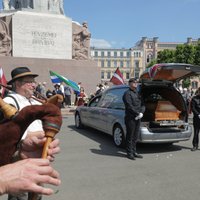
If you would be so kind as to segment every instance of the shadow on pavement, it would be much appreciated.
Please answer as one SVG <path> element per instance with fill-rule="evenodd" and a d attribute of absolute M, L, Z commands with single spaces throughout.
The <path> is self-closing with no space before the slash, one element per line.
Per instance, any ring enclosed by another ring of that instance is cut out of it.
<path fill-rule="evenodd" d="M 82 135 L 98 143 L 99 143 L 99 149 L 90 149 L 92 153 L 97 154 L 112 156 L 122 157 L 126 156 L 126 152 L 125 148 L 120 148 L 115 146 L 113 140 L 112 136 L 109 135 L 97 130 L 88 127 L 84 127 L 84 129 L 78 129 L 74 126 L 70 125 L 72 126 L 67 126 L 72 129 L 77 133 Z M 188 149 L 188 150 L 192 149 L 178 144 L 180 143 L 168 144 L 146 144 L 138 143 L 137 145 L 137 149 L 138 153 L 145 154 L 156 154 L 160 153 L 169 152 L 179 151 L 183 149 Z"/>

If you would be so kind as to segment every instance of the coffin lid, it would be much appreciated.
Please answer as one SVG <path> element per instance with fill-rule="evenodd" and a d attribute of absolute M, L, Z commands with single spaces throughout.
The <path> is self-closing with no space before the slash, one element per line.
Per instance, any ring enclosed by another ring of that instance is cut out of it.
<path fill-rule="evenodd" d="M 163 80 L 161 81 L 165 80 L 169 81 L 176 82 L 182 79 L 193 76 L 198 75 L 200 75 L 200 66 L 188 64 L 180 63 L 164 63 L 160 64 L 156 64 L 151 67 L 146 69 L 142 75 L 140 77 L 140 81 L 145 80 Z"/>

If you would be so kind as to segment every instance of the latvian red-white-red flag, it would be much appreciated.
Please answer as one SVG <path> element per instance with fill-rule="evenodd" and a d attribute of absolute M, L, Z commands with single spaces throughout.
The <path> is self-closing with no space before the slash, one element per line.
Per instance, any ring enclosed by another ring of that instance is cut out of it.
<path fill-rule="evenodd" d="M 7 84 L 7 81 L 3 72 L 3 70 L 4 69 L 0 68 L 0 84 L 5 85 Z M 1 87 L 1 91 L 0 89 L 1 93 L 1 96 L 3 99 L 5 91 L 5 87 Z"/>
<path fill-rule="evenodd" d="M 110 78 L 110 82 L 111 82 L 115 85 L 121 85 L 125 84 L 122 73 L 120 72 L 119 67 L 118 67 L 114 73 L 111 79 Z"/>

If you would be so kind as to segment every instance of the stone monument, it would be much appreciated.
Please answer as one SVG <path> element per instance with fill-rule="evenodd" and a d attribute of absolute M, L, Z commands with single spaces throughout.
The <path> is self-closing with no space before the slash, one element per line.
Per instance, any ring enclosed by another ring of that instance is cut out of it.
<path fill-rule="evenodd" d="M 0 18 L 1 22 L 0 33 L 1 40 L 7 40 L 6 43 L 12 43 L 12 48 L 10 52 L 7 50 L 6 54 L 12 53 L 13 57 L 51 58 L 60 59 L 72 59 L 72 20 L 64 15 L 63 4 L 63 0 L 9 0 L 11 1 L 5 0 L 3 2 L 4 12 L 1 13 Z M 12 20 L 8 20 L 11 16 Z M 3 50 L 3 54 L 5 54 L 5 50 Z M 2 24 L 5 23 L 5 26 Z M 6 26 L 6 28 L 2 28 Z M 3 49 L 6 47 L 2 47 Z"/>
<path fill-rule="evenodd" d="M 91 34 L 88 28 L 87 22 L 83 22 L 81 26 L 79 23 L 72 22 L 72 19 L 64 15 L 63 0 L 3 0 L 3 9 L 0 13 L 0 64 L 9 80 L 10 72 L 14 67 L 27 65 L 34 72 L 39 74 L 38 81 L 43 81 L 47 82 L 47 87 L 51 88 L 52 85 L 49 74 L 49 70 L 55 71 L 68 78 L 76 82 L 82 82 L 86 92 L 90 93 L 95 91 L 97 85 L 100 81 L 101 73 L 96 61 L 90 59 L 90 42 Z M 88 78 L 88 73 L 93 74 L 89 80 Z"/>

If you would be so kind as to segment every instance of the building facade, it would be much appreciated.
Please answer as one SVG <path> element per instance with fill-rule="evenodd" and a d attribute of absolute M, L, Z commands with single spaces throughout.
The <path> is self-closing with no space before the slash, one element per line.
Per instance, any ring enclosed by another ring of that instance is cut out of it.
<path fill-rule="evenodd" d="M 159 42 L 159 38 L 157 37 L 152 38 L 142 37 L 142 39 L 136 43 L 136 47 L 141 49 L 143 53 L 143 62 L 145 66 L 144 68 L 153 60 L 157 58 L 158 52 L 161 51 L 166 50 L 164 49 L 175 50 L 177 46 L 177 45 L 184 44 L 189 44 L 196 45 L 200 39 L 197 39 L 187 38 L 187 40 L 185 43 L 177 42 Z"/>
<path fill-rule="evenodd" d="M 107 82 L 110 80 L 118 66 L 123 76 L 125 81 L 129 80 L 130 77 L 134 77 L 138 78 L 143 70 L 143 52 L 139 49 L 135 48 L 125 49 L 126 48 L 118 49 L 110 49 L 94 48 L 95 47 L 91 48 L 91 57 L 99 64 L 97 64 L 101 69 L 101 78 L 102 82 Z"/>
<path fill-rule="evenodd" d="M 157 37 L 152 38 L 142 37 L 135 45 L 134 47 L 127 49 L 123 48 L 119 49 L 110 48 L 99 48 L 91 47 L 91 58 L 97 61 L 97 65 L 101 68 L 101 78 L 102 82 L 109 82 L 118 66 L 123 76 L 124 80 L 127 82 L 130 77 L 134 77 L 137 78 L 141 75 L 148 65 L 152 60 L 156 59 L 159 51 L 163 51 L 164 49 L 175 50 L 177 45 L 184 44 L 191 44 L 195 45 L 200 39 L 187 38 L 187 40 L 185 43 L 177 42 L 159 42 L 159 38 Z M 191 88 L 196 89 L 199 85 L 199 78 L 193 78 L 191 84 Z"/>

